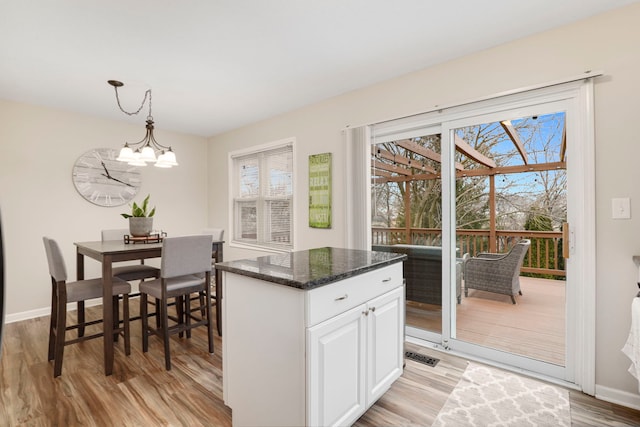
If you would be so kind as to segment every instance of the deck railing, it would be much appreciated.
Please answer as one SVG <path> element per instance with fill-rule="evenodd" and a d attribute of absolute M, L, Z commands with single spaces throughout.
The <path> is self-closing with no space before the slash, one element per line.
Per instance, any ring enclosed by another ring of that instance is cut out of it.
<path fill-rule="evenodd" d="M 497 253 L 508 252 L 512 246 L 522 239 L 531 239 L 531 245 L 525 257 L 521 272 L 561 276 L 565 276 L 565 266 L 562 254 L 562 233 L 553 231 L 505 230 L 495 230 Z M 437 246 L 442 246 L 442 233 L 440 229 L 415 228 L 410 230 L 410 239 L 407 238 L 406 228 L 372 228 L 372 244 L 385 245 L 412 243 L 416 245 Z M 489 252 L 490 244 L 490 230 L 458 229 L 456 233 L 456 245 L 461 254 L 468 253 L 473 256 L 481 252 Z"/>

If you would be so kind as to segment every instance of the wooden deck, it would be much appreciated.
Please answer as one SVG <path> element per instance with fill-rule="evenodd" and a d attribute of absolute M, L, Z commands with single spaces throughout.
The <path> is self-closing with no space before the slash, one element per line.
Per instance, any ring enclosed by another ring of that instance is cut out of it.
<path fill-rule="evenodd" d="M 461 305 L 457 305 L 457 339 L 563 366 L 565 362 L 565 281 L 520 277 L 523 296 L 516 296 L 517 304 L 513 305 L 509 296 L 470 289 L 468 298 L 464 296 L 464 287 Z M 441 333 L 441 306 L 417 303 L 409 301 L 407 305 L 407 325 Z"/>

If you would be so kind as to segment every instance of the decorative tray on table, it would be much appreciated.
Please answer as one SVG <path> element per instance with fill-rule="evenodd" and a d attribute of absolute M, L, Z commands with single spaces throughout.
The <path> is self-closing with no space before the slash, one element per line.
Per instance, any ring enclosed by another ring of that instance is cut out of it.
<path fill-rule="evenodd" d="M 124 244 L 131 244 L 144 243 L 142 244 L 151 243 L 159 243 L 163 241 L 163 238 L 167 236 L 167 232 L 154 232 L 147 236 L 136 236 L 124 235 Z"/>

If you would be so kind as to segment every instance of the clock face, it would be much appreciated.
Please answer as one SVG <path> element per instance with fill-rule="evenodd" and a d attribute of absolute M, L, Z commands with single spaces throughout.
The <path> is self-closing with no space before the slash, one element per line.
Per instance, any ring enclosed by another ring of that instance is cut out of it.
<path fill-rule="evenodd" d="M 100 206 L 118 206 L 128 203 L 137 195 L 142 181 L 139 169 L 124 162 L 117 161 L 118 150 L 110 148 L 96 148 L 86 152 L 77 159 L 73 167 L 72 178 L 75 187 L 81 196 L 90 202 Z"/>

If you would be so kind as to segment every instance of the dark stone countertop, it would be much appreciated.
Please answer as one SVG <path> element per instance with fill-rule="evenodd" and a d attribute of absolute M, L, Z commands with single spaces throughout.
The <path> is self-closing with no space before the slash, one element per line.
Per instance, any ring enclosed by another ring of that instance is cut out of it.
<path fill-rule="evenodd" d="M 387 252 L 377 252 L 327 247 L 301 251 L 219 263 L 214 265 L 217 269 L 266 281 L 305 290 L 311 289 L 358 275 L 405 260 L 407 255 Z"/>

